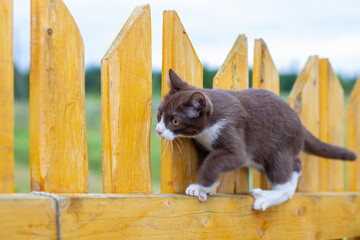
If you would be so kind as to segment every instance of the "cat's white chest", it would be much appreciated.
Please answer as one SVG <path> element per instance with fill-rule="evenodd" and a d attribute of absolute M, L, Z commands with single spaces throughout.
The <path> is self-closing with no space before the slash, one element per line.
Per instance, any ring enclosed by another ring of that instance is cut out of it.
<path fill-rule="evenodd" d="M 193 137 L 198 142 L 210 152 L 214 150 L 212 146 L 215 141 L 217 140 L 221 132 L 222 127 L 223 128 L 225 124 L 225 120 L 220 120 L 220 121 L 211 126 L 206 128 L 199 134 Z"/>

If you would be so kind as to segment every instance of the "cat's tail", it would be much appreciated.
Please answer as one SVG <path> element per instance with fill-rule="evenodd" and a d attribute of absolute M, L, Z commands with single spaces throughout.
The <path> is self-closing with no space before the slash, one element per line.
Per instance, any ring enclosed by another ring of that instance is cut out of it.
<path fill-rule="evenodd" d="M 325 143 L 321 141 L 314 136 L 308 131 L 304 128 L 305 132 L 305 141 L 304 148 L 303 150 L 308 153 L 327 158 L 346 160 L 356 160 L 357 156 L 354 152 L 344 148 Z"/>

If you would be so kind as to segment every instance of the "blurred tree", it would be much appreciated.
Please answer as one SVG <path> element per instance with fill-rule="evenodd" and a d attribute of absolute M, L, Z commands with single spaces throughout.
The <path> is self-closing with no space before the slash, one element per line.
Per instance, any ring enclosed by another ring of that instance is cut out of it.
<path fill-rule="evenodd" d="M 100 95 L 101 87 L 101 71 L 100 67 L 96 66 L 91 66 L 86 69 L 85 76 L 85 89 L 86 93 L 96 93 Z"/>
<path fill-rule="evenodd" d="M 15 64 L 14 69 L 14 79 L 15 99 L 28 100 L 29 96 L 29 71 L 24 72 L 19 70 Z M 86 69 L 85 76 L 85 85 L 86 93 L 96 94 L 100 95 L 101 85 L 101 71 L 99 66 L 93 66 Z M 280 76 L 280 91 L 289 92 L 291 91 L 292 87 L 295 82 L 297 77 L 297 73 L 281 73 Z M 213 79 L 217 71 L 217 70 L 209 68 L 205 66 L 203 69 L 203 87 L 211 89 L 213 85 Z M 353 87 L 355 83 L 356 79 L 355 77 L 347 77 L 340 74 L 338 77 L 343 87 L 344 91 L 346 95 L 350 94 Z M 161 71 L 155 70 L 152 72 L 153 88 L 153 94 L 157 95 L 161 95 Z M 252 87 L 252 69 L 249 69 L 249 87 Z"/>
<path fill-rule="evenodd" d="M 29 72 L 22 72 L 18 69 L 16 65 L 14 65 L 14 97 L 15 99 L 24 100 L 28 100 L 29 96 Z"/>

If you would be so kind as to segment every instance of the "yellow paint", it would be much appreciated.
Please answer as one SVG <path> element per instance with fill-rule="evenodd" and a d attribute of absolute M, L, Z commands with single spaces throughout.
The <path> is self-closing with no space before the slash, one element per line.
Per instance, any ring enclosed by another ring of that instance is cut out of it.
<path fill-rule="evenodd" d="M 279 79 L 279 75 L 265 42 L 261 39 L 256 39 L 254 46 L 254 62 L 253 69 L 252 84 L 253 88 L 259 88 L 268 90 L 273 92 L 279 96 L 280 91 L 279 88 L 280 84 Z M 253 188 L 271 189 L 271 183 L 267 180 L 266 176 L 257 171 L 253 169 Z"/>
<path fill-rule="evenodd" d="M 216 74 L 213 80 L 213 88 L 218 88 L 230 90 L 240 90 L 248 88 L 249 83 L 248 68 L 248 49 L 246 36 L 244 34 L 238 36 L 231 50 L 219 70 Z M 228 173 L 221 174 L 220 179 L 220 184 L 217 190 L 218 193 L 232 194 L 237 193 L 249 193 L 249 176 L 248 169 L 239 169 Z"/>
<path fill-rule="evenodd" d="M 203 203 L 194 198 L 181 195 L 105 195 L 77 194 L 60 196 L 61 235 L 63 239 L 208 239 L 331 239 L 360 236 L 360 193 L 328 193 L 326 194 L 297 194 L 289 201 L 280 205 L 272 207 L 263 212 L 252 210 L 253 198 L 249 196 L 212 195 Z M 0 195 L 0 214 L 3 218 L 0 222 L 0 238 L 4 239 L 3 235 L 11 239 L 24 237 L 38 239 L 54 238 L 56 231 L 54 200 L 46 197 L 34 197 L 30 195 Z"/>
<path fill-rule="evenodd" d="M 48 197 L 42 197 L 29 194 L 0 194 L 0 214 L 1 218 L 0 223 L 0 239 L 4 240 L 23 239 L 52 239 L 57 240 L 56 210 L 54 200 Z"/>
<path fill-rule="evenodd" d="M 0 193 L 9 193 L 14 192 L 14 82 L 13 59 L 13 0 L 0 0 L 0 79 L 0 146 Z"/>
<path fill-rule="evenodd" d="M 314 136 L 318 137 L 319 133 L 319 62 L 317 56 L 311 56 L 306 63 L 304 68 L 303 68 L 296 81 L 289 96 L 288 101 L 290 105 L 299 115 L 303 124 Z M 309 154 L 301 153 L 299 156 L 302 162 L 302 175 L 299 182 L 298 190 L 302 192 L 315 192 L 319 190 L 319 157 Z"/>
<path fill-rule="evenodd" d="M 170 68 L 174 70 L 183 80 L 193 85 L 201 88 L 203 85 L 203 69 L 199 59 L 179 18 L 175 11 L 164 11 L 163 18 L 163 52 L 162 75 L 162 96 L 166 95 L 169 91 L 169 87 L 166 80 Z M 181 141 L 171 142 L 162 139 L 161 146 L 161 193 L 184 193 L 187 186 L 196 181 L 197 165 L 197 154 L 190 140 L 182 138 Z"/>
<path fill-rule="evenodd" d="M 347 118 L 347 122 L 346 126 L 347 132 L 346 138 L 347 147 L 355 151 L 358 157 L 357 161 L 353 162 L 347 162 L 347 189 L 345 190 L 352 191 L 360 191 L 360 160 L 359 162 L 360 156 L 360 124 L 359 126 L 360 118 L 360 76 L 357 80 L 355 85 L 351 93 L 346 109 Z"/>
<path fill-rule="evenodd" d="M 102 137 L 103 159 L 103 193 L 152 193 L 152 188 L 150 164 L 150 131 L 152 112 L 152 78 L 151 45 L 150 5 L 137 6 L 129 18 L 109 49 L 102 60 Z"/>
<path fill-rule="evenodd" d="M 319 131 L 319 139 L 325 142 L 329 143 L 329 114 L 328 81 L 329 80 L 328 76 L 328 72 L 329 64 L 328 59 L 319 59 L 319 111 L 320 109 L 319 116 L 320 120 Z M 329 163 L 328 159 L 323 158 L 319 158 L 319 191 L 329 191 Z"/>
<path fill-rule="evenodd" d="M 252 81 L 253 88 L 257 88 L 266 89 L 273 92 L 278 95 L 280 94 L 279 85 L 279 75 L 268 49 L 265 43 L 262 39 L 256 39 L 254 47 L 254 56 L 253 77 Z"/>
<path fill-rule="evenodd" d="M 344 122 L 343 118 L 344 106 L 344 95 L 342 87 L 337 77 L 333 71 L 328 59 L 320 59 L 319 62 L 319 112 L 320 119 L 319 130 L 319 136 L 321 140 L 338 146 L 343 146 L 343 128 Z M 331 160 L 321 159 L 319 162 L 319 183 L 320 191 L 344 191 L 344 162 Z"/>
<path fill-rule="evenodd" d="M 233 46 L 219 70 L 216 74 L 213 80 L 213 88 L 218 88 L 230 90 L 237 90 L 247 89 L 249 84 L 248 67 L 248 50 L 247 39 L 244 33 L 238 36 Z"/>
<path fill-rule="evenodd" d="M 52 192 L 88 192 L 88 165 L 86 135 L 85 108 L 84 63 L 84 52 L 83 41 L 75 22 L 62 0 L 52 0 L 48 1 L 35 0 L 31 2 L 31 55 L 30 78 L 30 156 L 31 178 L 31 189 Z"/>

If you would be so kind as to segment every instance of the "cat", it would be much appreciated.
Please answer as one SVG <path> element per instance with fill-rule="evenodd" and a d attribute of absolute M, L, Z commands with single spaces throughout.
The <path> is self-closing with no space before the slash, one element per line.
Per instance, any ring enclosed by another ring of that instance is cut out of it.
<path fill-rule="evenodd" d="M 272 185 L 272 190 L 252 189 L 251 194 L 254 198 L 253 210 L 263 210 L 291 199 L 295 192 L 298 181 L 301 174 L 301 162 L 297 157 L 300 151 L 328 158 L 347 160 L 356 160 L 356 154 L 350 150 L 324 143 L 315 137 L 304 127 L 295 111 L 277 95 L 267 90 L 250 88 L 245 90 L 237 91 L 218 89 L 205 89 L 197 88 L 183 81 L 171 68 L 167 79 L 170 86 L 170 91 L 164 98 L 158 109 L 156 131 L 163 139 L 172 140 L 182 137 L 191 138 L 198 153 L 199 159 L 199 166 L 197 183 L 189 185 L 186 190 L 186 195 L 195 196 L 201 201 L 205 201 L 210 193 L 216 189 L 220 173 L 234 170 L 241 167 L 252 167 L 266 175 Z"/>

